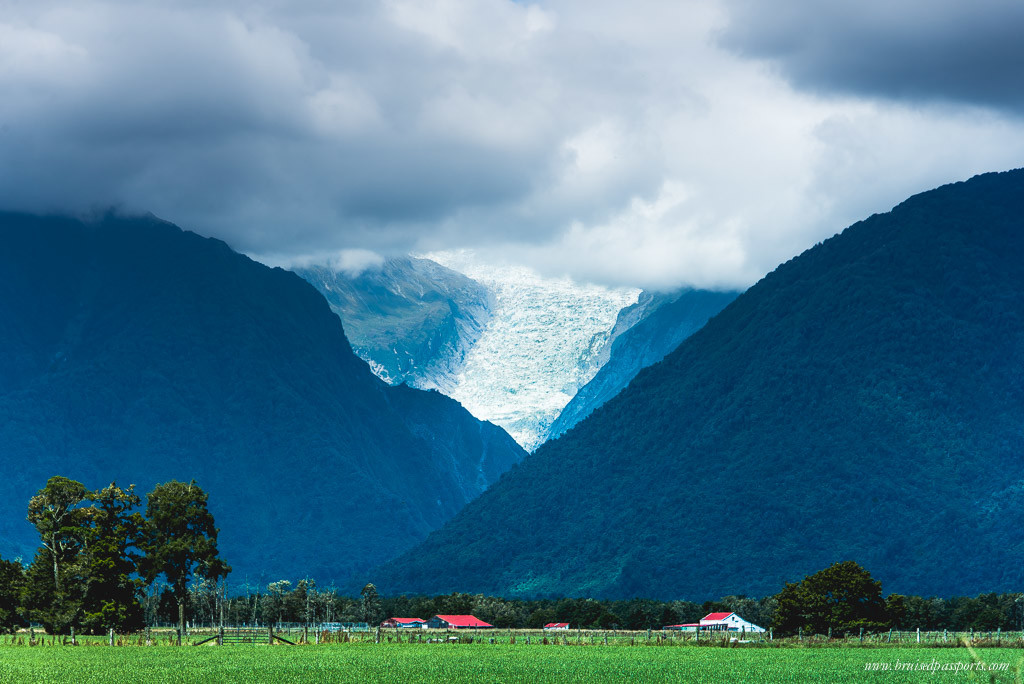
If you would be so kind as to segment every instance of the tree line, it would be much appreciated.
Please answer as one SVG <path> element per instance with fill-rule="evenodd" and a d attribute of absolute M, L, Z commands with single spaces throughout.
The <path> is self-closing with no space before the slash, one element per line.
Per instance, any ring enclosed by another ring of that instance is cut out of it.
<path fill-rule="evenodd" d="M 427 619 L 438 614 L 471 614 L 499 628 L 540 628 L 551 622 L 568 622 L 575 628 L 639 630 L 696 622 L 711 612 L 734 612 L 753 623 L 773 630 L 781 636 L 799 634 L 855 634 L 888 630 L 1024 630 L 1024 593 L 983 594 L 976 597 L 937 598 L 892 594 L 882 597 L 882 584 L 854 561 L 836 563 L 797 582 L 787 584 L 778 594 L 761 598 L 732 595 L 714 601 L 598 600 L 590 598 L 516 599 L 460 593 L 436 596 L 379 596 L 374 584 L 365 585 L 359 597 L 349 597 L 331 589 L 318 589 L 312 580 L 301 580 L 294 587 L 286 580 L 269 583 L 263 590 L 227 599 L 228 611 L 234 622 L 291 623 L 322 622 L 366 622 L 374 626 L 387 617 L 416 617 Z M 213 601 L 206 601 L 206 614 L 197 610 L 196 619 L 213 621 Z"/>
<path fill-rule="evenodd" d="M 356 598 L 332 588 L 320 588 L 314 579 L 279 580 L 228 595 L 227 577 L 231 569 L 217 553 L 217 529 L 207 505 L 208 495 L 193 481 L 160 483 L 147 495 L 144 514 L 133 486 L 122 488 L 113 483 L 95 492 L 65 477 L 53 477 L 29 501 L 27 518 L 40 533 L 40 545 L 30 563 L 0 559 L 0 630 L 9 631 L 36 622 L 53 634 L 81 633 L 130 632 L 155 623 L 176 623 L 183 634 L 186 622 L 249 624 L 364 622 L 375 625 L 390 616 L 428 618 L 437 614 L 472 614 L 498 628 L 539 628 L 550 622 L 567 622 L 579 628 L 638 630 L 695 622 L 710 612 L 735 612 L 752 623 L 774 629 L 778 635 L 874 632 L 885 630 L 1024 630 L 1024 593 L 983 594 L 976 597 L 937 598 L 891 594 L 883 597 L 881 583 L 853 561 L 838 562 L 797 582 L 787 583 L 778 594 L 761 598 L 732 595 L 715 601 L 603 600 L 588 598 L 511 599 L 462 593 L 434 596 L 380 596 L 373 584 L 367 584 Z"/>
<path fill-rule="evenodd" d="M 601 600 L 590 598 L 518 599 L 459 593 L 436 596 L 380 596 L 374 584 L 367 585 L 357 597 L 347 596 L 333 589 L 319 589 L 312 580 L 272 582 L 256 590 L 226 599 L 225 610 L 230 624 L 327 623 L 332 622 L 380 624 L 386 617 L 429 617 L 439 614 L 473 614 L 496 628 L 539 629 L 550 623 L 568 623 L 574 628 L 609 630 L 645 630 L 692 623 L 711 612 L 734 612 L 756 625 L 774 629 L 777 635 L 814 634 L 854 634 L 894 630 L 1024 631 L 1024 593 L 985 594 L 975 597 L 931 598 L 891 594 L 883 598 L 882 583 L 872 578 L 869 572 L 853 561 L 838 562 L 785 587 L 778 594 L 761 598 L 728 595 L 714 601 L 660 601 L 651 599 Z M 191 618 L 204 622 L 216 622 L 216 604 L 209 593 L 197 592 Z"/>
<path fill-rule="evenodd" d="M 50 634 L 67 634 L 74 631 L 97 634 L 113 629 L 121 633 L 138 630 L 146 624 L 145 593 L 163 579 L 165 592 L 177 606 L 179 628 L 183 628 L 190 586 L 197 580 L 217 583 L 229 574 L 231 568 L 218 556 L 217 529 L 207 506 L 207 495 L 194 481 L 186 483 L 175 481 L 159 484 L 146 496 L 145 514 L 137 511 L 142 502 L 132 486 L 123 488 L 114 483 L 93 492 L 77 481 L 55 475 L 29 500 L 27 517 L 40 534 L 40 544 L 30 564 L 0 559 L 0 628 L 9 631 L 32 622 L 41 624 Z"/>

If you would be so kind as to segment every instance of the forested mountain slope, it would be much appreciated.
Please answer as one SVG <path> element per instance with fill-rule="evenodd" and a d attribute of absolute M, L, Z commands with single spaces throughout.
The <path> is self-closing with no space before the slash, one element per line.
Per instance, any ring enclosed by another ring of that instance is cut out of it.
<path fill-rule="evenodd" d="M 513 595 L 576 595 L 704 598 L 736 593 L 763 595 L 838 560 L 853 559 L 868 568 L 889 591 L 944 596 L 1019 589 L 1024 583 L 1024 422 L 1024 170 L 982 176 L 917 195 L 885 214 L 875 215 L 782 265 L 743 294 L 660 363 L 642 371 L 629 387 L 561 438 L 537 450 L 420 546 L 372 575 L 383 591 L 466 591 Z"/>
<path fill-rule="evenodd" d="M 573 398 L 563 409 L 549 430 L 548 438 L 552 439 L 560 436 L 625 388 L 640 370 L 659 361 L 700 328 L 740 293 L 731 291 L 720 292 L 688 289 L 669 292 L 642 292 L 637 303 L 623 309 L 618 315 L 610 347 L 599 371 Z M 626 328 L 620 333 L 616 334 L 619 327 Z"/>
<path fill-rule="evenodd" d="M 338 581 L 393 556 L 422 539 L 525 454 L 504 431 L 475 419 L 440 393 L 388 387 L 351 350 L 338 319 L 315 289 L 291 272 L 266 267 L 236 253 L 222 242 L 203 238 L 156 219 L 108 217 L 92 222 L 4 213 L 0 215 L 0 409 L 0 459 L 5 475 L 0 484 L 0 555 L 29 557 L 39 539 L 24 517 L 28 499 L 51 475 L 62 474 L 92 486 L 135 483 L 144 494 L 158 481 L 196 479 L 207 492 L 221 532 L 220 546 L 238 581 L 305 576 Z"/>

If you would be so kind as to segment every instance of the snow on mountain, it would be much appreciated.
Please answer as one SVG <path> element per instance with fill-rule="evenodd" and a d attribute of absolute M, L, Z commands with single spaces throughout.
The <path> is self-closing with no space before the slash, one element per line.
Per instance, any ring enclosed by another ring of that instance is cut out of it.
<path fill-rule="evenodd" d="M 621 309 L 637 302 L 640 289 L 607 287 L 576 283 L 569 278 L 547 279 L 525 266 L 481 264 L 470 250 L 434 252 L 424 257 L 465 275 L 486 287 L 494 298 L 490 318 L 474 346 L 470 348 L 452 386 L 443 390 L 477 417 L 500 425 L 522 446 L 530 451 L 542 444 L 550 426 L 577 391 L 593 377 L 608 356 L 601 354 Z"/>

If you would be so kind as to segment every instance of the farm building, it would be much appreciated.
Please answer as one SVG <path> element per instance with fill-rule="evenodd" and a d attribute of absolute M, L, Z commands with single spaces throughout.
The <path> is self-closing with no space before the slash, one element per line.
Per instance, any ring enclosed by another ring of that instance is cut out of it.
<path fill-rule="evenodd" d="M 546 623 L 543 628 L 545 630 L 569 630 L 569 623 Z"/>
<path fill-rule="evenodd" d="M 765 629 L 747 621 L 734 613 L 723 612 L 709 614 L 701 619 L 699 623 L 689 623 L 674 625 L 667 625 L 662 628 L 665 630 L 698 631 L 726 631 L 765 632 Z"/>
<path fill-rule="evenodd" d="M 428 627 L 438 629 L 464 629 L 491 628 L 491 625 L 471 615 L 436 615 L 428 621 Z"/>
<path fill-rule="evenodd" d="M 760 632 L 766 631 L 765 629 L 747 621 L 735 613 L 725 612 L 720 612 L 716 613 L 711 613 L 700 620 L 700 630 Z"/>
<path fill-rule="evenodd" d="M 381 628 L 425 628 L 428 621 L 418 618 L 409 618 L 391 617 L 381 623 Z"/>

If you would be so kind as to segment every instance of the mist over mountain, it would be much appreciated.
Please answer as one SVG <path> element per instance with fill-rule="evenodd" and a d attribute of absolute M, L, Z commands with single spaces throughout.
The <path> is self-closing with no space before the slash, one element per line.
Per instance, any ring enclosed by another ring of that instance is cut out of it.
<path fill-rule="evenodd" d="M 208 493 L 219 529 L 222 554 L 235 569 L 233 580 L 264 581 L 307 574 L 321 581 L 342 580 L 415 544 L 456 512 L 526 453 L 501 429 L 479 421 L 441 394 L 385 385 L 351 350 L 339 320 L 319 293 L 295 274 L 255 263 L 219 241 L 200 237 L 154 218 L 105 217 L 92 222 L 0 212 L 0 410 L 0 457 L 6 475 L 0 483 L 0 555 L 30 557 L 39 539 L 24 517 L 28 499 L 55 473 L 96 488 L 115 480 L 145 493 L 158 481 L 196 479 Z"/>
<path fill-rule="evenodd" d="M 388 593 L 466 591 L 519 596 L 633 596 L 705 598 L 738 593 L 760 596 L 839 560 L 856 559 L 892 592 L 950 596 L 1019 589 L 1023 580 L 1021 529 L 1024 518 L 1024 170 L 982 176 L 914 196 L 887 213 L 871 216 L 778 267 L 566 435 L 539 448 L 421 545 L 370 575 Z"/>
<path fill-rule="evenodd" d="M 490 316 L 492 297 L 486 288 L 465 276 L 426 259 L 399 257 L 386 259 L 379 267 L 368 268 L 357 274 L 348 274 L 323 265 L 294 269 L 296 273 L 316 287 L 343 321 L 347 336 L 356 354 L 368 362 L 375 373 L 391 385 L 405 383 L 421 389 L 451 390 L 462 367 L 469 349 L 478 339 Z"/>
<path fill-rule="evenodd" d="M 603 346 L 598 373 L 572 397 L 549 429 L 548 439 L 556 439 L 617 394 L 644 368 L 659 361 L 703 325 L 737 296 L 738 292 L 717 292 L 702 290 L 684 289 L 666 293 L 644 291 L 639 296 L 637 303 L 625 308 L 619 312 L 608 343 Z"/>

